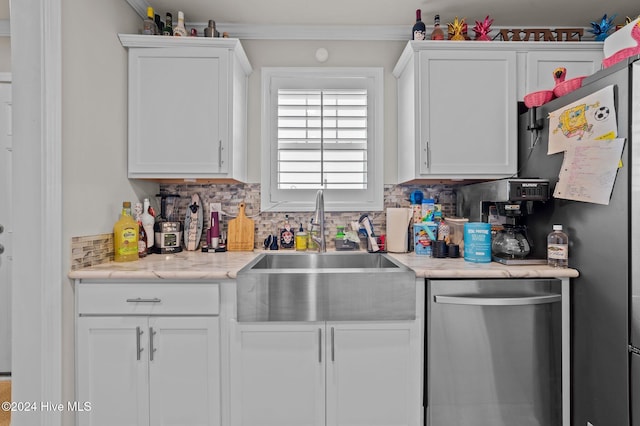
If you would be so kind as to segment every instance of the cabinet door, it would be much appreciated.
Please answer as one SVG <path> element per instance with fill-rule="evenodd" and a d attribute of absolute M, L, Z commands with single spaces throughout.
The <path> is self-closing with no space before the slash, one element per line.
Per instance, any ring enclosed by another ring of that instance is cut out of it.
<path fill-rule="evenodd" d="M 149 339 L 150 413 L 151 425 L 179 426 L 186 425 L 216 426 L 220 424 L 220 385 L 219 322 L 218 317 L 151 317 L 149 321 Z"/>
<path fill-rule="evenodd" d="M 324 377 L 325 367 L 324 350 L 325 342 L 324 323 L 287 324 L 283 323 L 256 324 L 232 322 L 231 363 L 231 425 L 239 426 L 325 426 L 325 394 Z"/>
<path fill-rule="evenodd" d="M 346 323 L 327 323 L 327 426 L 347 426 L 366 425 L 371 426 L 406 425 L 418 426 L 422 407 L 421 395 L 420 340 L 418 322 L 405 322 L 373 323 L 350 324 Z"/>
<path fill-rule="evenodd" d="M 225 145 L 229 144 L 229 113 L 226 106 L 229 98 L 228 50 L 221 48 L 181 48 L 132 48 L 129 52 L 129 177 L 186 177 L 196 174 L 202 176 L 228 173 Z"/>
<path fill-rule="evenodd" d="M 91 410 L 77 413 L 77 425 L 106 426 L 136 426 L 149 424 L 147 344 L 148 340 L 147 319 L 128 317 L 80 317 L 77 321 L 77 368 L 76 398 L 80 403 L 91 402 Z"/>
<path fill-rule="evenodd" d="M 601 49 L 596 51 L 589 50 L 581 51 L 532 51 L 527 54 L 526 94 L 541 90 L 553 90 L 555 83 L 553 76 L 553 71 L 559 67 L 563 67 L 567 69 L 566 80 L 577 77 L 590 75 L 601 69 L 601 65 L 603 57 L 603 53 Z"/>
<path fill-rule="evenodd" d="M 469 50 L 441 51 L 419 51 L 420 136 L 420 175 L 499 177 L 515 173 L 517 168 L 517 106 L 516 53 L 512 51 L 473 51 Z"/>

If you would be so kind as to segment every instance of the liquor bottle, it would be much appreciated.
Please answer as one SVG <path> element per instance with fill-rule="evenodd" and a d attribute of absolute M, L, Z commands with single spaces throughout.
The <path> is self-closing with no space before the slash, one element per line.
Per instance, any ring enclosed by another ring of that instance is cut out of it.
<path fill-rule="evenodd" d="M 445 36 L 443 31 L 440 27 L 440 17 L 437 13 L 434 18 L 434 26 L 433 30 L 431 34 L 431 40 L 444 40 Z"/>
<path fill-rule="evenodd" d="M 156 26 L 156 35 L 161 35 L 163 34 L 164 24 L 161 20 L 160 15 L 156 14 L 154 15 L 154 19 Z"/>
<path fill-rule="evenodd" d="M 173 34 L 172 14 L 171 13 L 167 13 L 166 15 L 165 24 L 163 28 L 163 35 L 168 36 L 172 36 Z"/>
<path fill-rule="evenodd" d="M 208 38 L 210 38 L 219 37 L 219 33 L 216 29 L 216 25 L 214 20 L 210 20 L 208 21 L 208 25 L 209 26 L 204 29 L 204 36 Z"/>
<path fill-rule="evenodd" d="M 177 36 L 186 37 L 188 36 L 188 33 L 184 25 L 184 15 L 182 11 L 178 11 L 178 21 L 177 25 L 173 28 L 173 36 Z"/>
<path fill-rule="evenodd" d="M 563 226 L 555 224 L 557 225 L 553 225 L 553 231 L 547 236 L 547 258 L 549 266 L 566 268 L 568 265 L 568 246 L 569 240 L 567 234 L 563 232 Z"/>
<path fill-rule="evenodd" d="M 289 221 L 289 216 L 285 214 L 285 220 L 283 226 L 280 231 L 280 247 L 284 249 L 293 249 L 295 245 L 295 238 L 294 231 Z"/>
<path fill-rule="evenodd" d="M 141 221 L 138 221 L 138 257 L 141 258 L 146 257 L 148 251 L 147 244 L 148 239 L 147 234 Z"/>
<path fill-rule="evenodd" d="M 147 16 L 143 22 L 143 27 L 142 34 L 147 35 L 157 35 L 157 27 L 155 21 L 155 16 L 153 7 L 149 6 L 147 9 Z"/>
<path fill-rule="evenodd" d="M 114 225 L 114 260 L 117 262 L 132 261 L 138 259 L 138 237 L 139 229 L 138 224 L 132 216 L 131 213 L 131 202 L 123 202 L 123 209 L 119 220 Z"/>
<path fill-rule="evenodd" d="M 413 27 L 412 32 L 412 40 L 426 40 L 426 27 L 424 23 L 421 19 L 421 9 L 416 9 L 416 21 Z"/>
<path fill-rule="evenodd" d="M 147 239 L 147 250 L 150 254 L 151 249 L 154 245 L 154 231 L 155 217 L 151 213 L 150 201 L 146 197 L 143 202 L 143 210 L 141 216 L 141 221 L 144 228 Z"/>

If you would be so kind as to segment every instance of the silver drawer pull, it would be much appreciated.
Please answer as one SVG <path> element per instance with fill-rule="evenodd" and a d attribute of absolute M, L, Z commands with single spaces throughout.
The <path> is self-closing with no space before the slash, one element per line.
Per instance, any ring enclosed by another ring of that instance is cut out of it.
<path fill-rule="evenodd" d="M 162 299 L 158 298 L 147 299 L 139 298 L 134 298 L 136 299 L 131 298 L 130 299 L 126 299 L 126 302 L 131 303 L 160 303 Z"/>
<path fill-rule="evenodd" d="M 529 305 L 544 304 L 560 302 L 562 298 L 560 294 L 555 295 L 550 295 L 523 297 L 507 297 L 503 298 L 499 297 L 476 297 L 454 296 L 438 295 L 434 296 L 435 303 L 446 304 L 466 305 L 485 306 L 508 306 Z"/>

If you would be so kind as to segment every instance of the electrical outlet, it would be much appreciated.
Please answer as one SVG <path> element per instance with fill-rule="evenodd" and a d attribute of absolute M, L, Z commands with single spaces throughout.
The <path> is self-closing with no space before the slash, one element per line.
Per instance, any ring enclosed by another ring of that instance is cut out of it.
<path fill-rule="evenodd" d="M 209 204 L 210 208 L 210 212 L 212 211 L 216 211 L 218 212 L 222 211 L 221 204 L 222 203 L 219 203 L 213 202 Z"/>

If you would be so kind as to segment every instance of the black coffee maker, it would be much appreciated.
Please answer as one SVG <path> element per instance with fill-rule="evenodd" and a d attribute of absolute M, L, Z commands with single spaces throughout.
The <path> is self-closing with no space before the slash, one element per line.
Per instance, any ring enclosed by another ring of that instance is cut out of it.
<path fill-rule="evenodd" d="M 537 203 L 544 203 L 549 199 L 550 189 L 549 181 L 545 179 L 506 178 L 498 180 L 467 185 L 460 187 L 457 191 L 457 207 L 459 216 L 469 218 L 469 222 L 484 222 L 492 224 L 492 257 L 494 261 L 507 264 L 545 264 L 547 259 L 531 257 L 533 242 L 528 235 L 526 225 L 522 222 L 525 217 L 534 213 Z"/>

